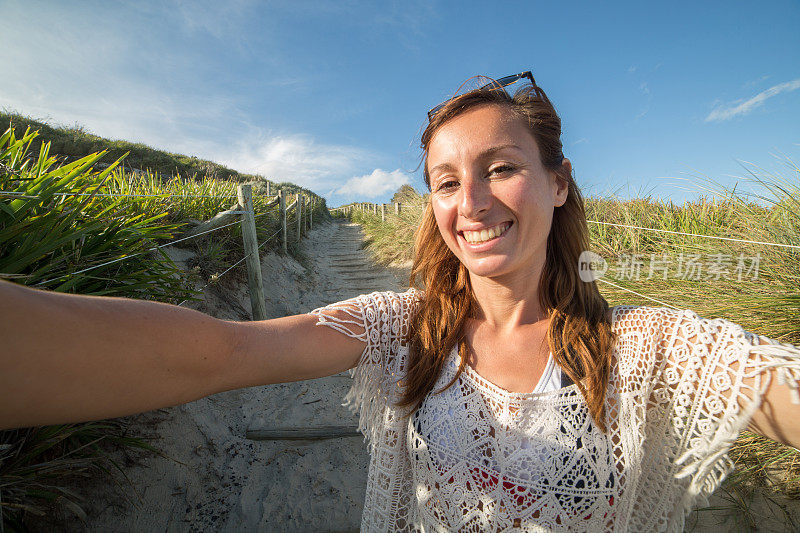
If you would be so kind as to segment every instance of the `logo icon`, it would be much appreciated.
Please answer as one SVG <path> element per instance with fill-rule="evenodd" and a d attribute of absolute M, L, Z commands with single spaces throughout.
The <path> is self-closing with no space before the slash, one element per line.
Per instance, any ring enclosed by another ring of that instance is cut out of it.
<path fill-rule="evenodd" d="M 586 250 L 580 254 L 578 263 L 579 275 L 581 280 L 588 283 L 601 278 L 605 274 L 608 269 L 608 265 L 605 259 L 597 253 Z"/>

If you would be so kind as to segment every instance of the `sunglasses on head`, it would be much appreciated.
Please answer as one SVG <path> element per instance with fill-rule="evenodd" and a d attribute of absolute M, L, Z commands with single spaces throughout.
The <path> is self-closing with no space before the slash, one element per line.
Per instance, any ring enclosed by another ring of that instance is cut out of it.
<path fill-rule="evenodd" d="M 494 90 L 501 89 L 523 78 L 528 78 L 535 89 L 537 86 L 530 70 L 521 73 L 503 77 L 497 80 L 494 80 L 474 90 L 478 91 L 487 89 Z M 435 115 L 435 114 L 445 106 L 452 98 L 451 98 L 429 110 L 428 116 L 430 122 Z"/>

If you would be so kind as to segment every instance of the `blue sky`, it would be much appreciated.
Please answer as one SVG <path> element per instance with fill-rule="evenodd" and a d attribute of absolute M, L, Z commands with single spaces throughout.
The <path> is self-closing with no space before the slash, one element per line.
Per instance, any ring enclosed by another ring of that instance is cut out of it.
<path fill-rule="evenodd" d="M 405 181 L 421 190 L 419 137 L 429 108 L 451 95 L 465 79 L 478 73 L 496 77 L 531 69 L 562 117 L 565 155 L 572 160 L 576 179 L 586 194 L 650 195 L 680 201 L 696 197 L 705 177 L 730 186 L 747 173 L 741 160 L 789 177 L 784 157 L 800 163 L 800 3 L 794 2 L 464 2 L 252 1 L 62 2 L 0 0 L 0 107 L 68 126 L 78 123 L 94 133 L 215 160 L 241 171 L 260 173 L 273 180 L 297 182 L 326 197 L 332 206 L 355 200 L 383 202 Z"/>

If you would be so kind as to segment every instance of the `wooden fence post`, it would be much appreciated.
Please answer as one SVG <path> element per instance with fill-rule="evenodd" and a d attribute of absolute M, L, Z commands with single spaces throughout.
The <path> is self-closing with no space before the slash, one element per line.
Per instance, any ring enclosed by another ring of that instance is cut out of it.
<path fill-rule="evenodd" d="M 271 184 L 268 180 L 266 183 L 266 194 L 268 197 L 271 196 Z"/>
<path fill-rule="evenodd" d="M 382 222 L 385 222 L 386 218 L 386 205 L 383 203 L 380 205 L 381 217 Z"/>
<path fill-rule="evenodd" d="M 309 230 L 313 229 L 313 215 L 314 203 L 314 199 L 312 198 L 311 200 L 309 212 Z"/>
<path fill-rule="evenodd" d="M 286 254 L 287 252 L 287 224 L 286 201 L 286 196 L 283 191 L 284 190 L 279 190 L 278 193 L 280 210 L 279 215 L 281 223 L 282 241 L 282 245 L 283 253 Z"/>
<path fill-rule="evenodd" d="M 303 196 L 301 193 L 297 193 L 297 200 L 295 206 L 296 206 L 297 222 L 297 242 L 300 243 L 302 235 L 301 236 L 302 226 L 302 208 Z"/>
<path fill-rule="evenodd" d="M 263 320 L 267 319 L 259 253 L 252 200 L 252 186 L 248 184 L 243 184 L 238 186 L 238 196 L 239 204 L 243 207 L 242 224 L 242 230 L 245 253 L 247 254 L 245 262 L 247 266 L 249 291 L 253 316 L 253 320 Z"/>
<path fill-rule="evenodd" d="M 400 216 L 401 208 L 400 204 L 401 203 L 397 202 L 395 204 L 395 214 L 396 216 Z"/>
<path fill-rule="evenodd" d="M 303 232 L 305 235 L 308 231 L 310 226 L 309 225 L 308 213 L 310 212 L 310 198 L 304 197 L 304 209 L 303 228 Z"/>

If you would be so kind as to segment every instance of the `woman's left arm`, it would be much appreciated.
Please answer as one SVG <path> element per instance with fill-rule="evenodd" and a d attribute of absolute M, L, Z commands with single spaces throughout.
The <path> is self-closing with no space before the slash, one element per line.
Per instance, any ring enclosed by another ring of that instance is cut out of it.
<path fill-rule="evenodd" d="M 800 446 L 800 398 L 798 394 L 800 379 L 800 347 L 787 344 L 745 330 L 742 326 L 724 319 L 705 319 L 690 310 L 657 309 L 654 313 L 656 326 L 650 329 L 661 332 L 655 352 L 654 380 L 650 396 L 651 408 L 660 415 L 653 418 L 660 424 L 653 432 L 674 454 L 675 478 L 689 480 L 689 490 L 708 495 L 716 488 L 732 466 L 727 454 L 742 430 L 750 427 L 762 434 L 795 447 Z M 647 313 L 631 313 L 628 322 L 648 326 Z"/>

